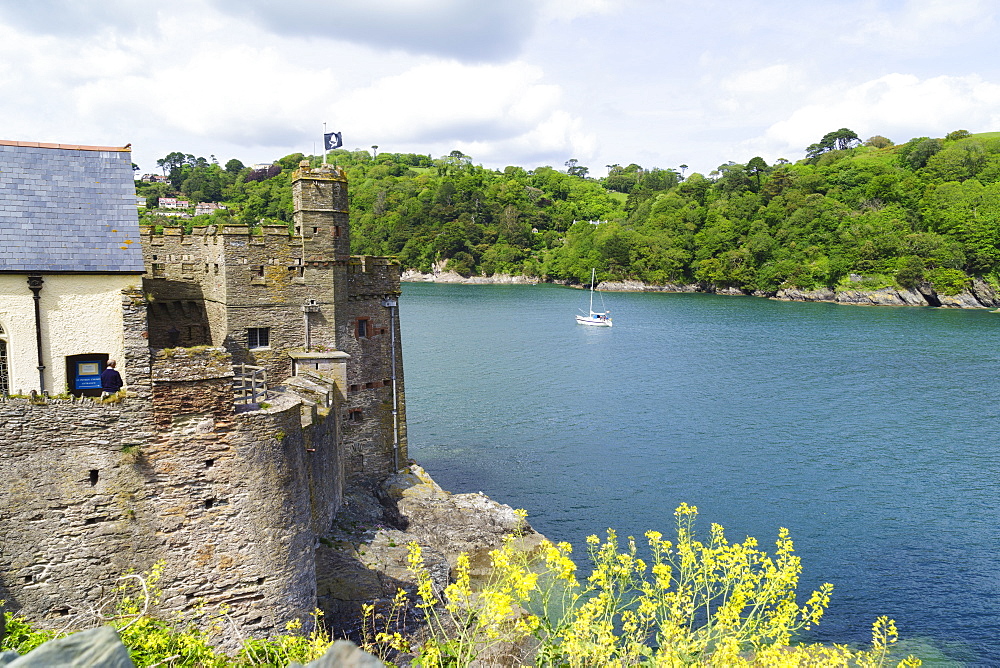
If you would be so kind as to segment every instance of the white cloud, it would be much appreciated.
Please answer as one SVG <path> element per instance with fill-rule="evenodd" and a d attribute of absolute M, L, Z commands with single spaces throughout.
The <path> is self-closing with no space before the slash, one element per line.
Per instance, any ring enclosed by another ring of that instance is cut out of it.
<path fill-rule="evenodd" d="M 545 0 L 540 3 L 541 18 L 548 21 L 570 21 L 583 16 L 606 14 L 623 11 L 631 0 Z"/>
<path fill-rule="evenodd" d="M 973 33 L 985 34 L 995 26 L 996 4 L 985 0 L 908 0 L 900 10 L 893 12 L 872 12 L 858 16 L 857 30 L 843 36 L 845 42 L 885 51 L 926 51 L 940 45 L 965 41 Z"/>
<path fill-rule="evenodd" d="M 364 137 L 381 138 L 381 143 L 418 143 L 422 138 L 440 147 L 484 147 L 535 131 L 559 118 L 557 114 L 561 93 L 557 86 L 546 83 L 540 68 L 520 62 L 498 65 L 466 65 L 453 61 L 432 61 L 377 81 L 370 86 L 350 93 L 337 103 L 335 111 L 343 126 Z M 482 153 L 477 151 L 474 157 L 481 159 Z"/>
<path fill-rule="evenodd" d="M 763 136 L 743 143 L 744 150 L 767 153 L 773 158 L 781 156 L 793 159 L 802 155 L 806 146 L 816 142 L 827 132 L 843 127 L 851 128 L 863 138 L 876 134 L 887 136 L 898 143 L 916 136 L 943 136 L 954 129 L 967 129 L 974 132 L 993 130 L 1000 126 L 1000 84 L 984 80 L 977 75 L 957 76 L 943 76 L 921 79 L 915 75 L 894 73 L 845 89 L 832 86 L 816 96 L 813 102 L 796 110 L 785 119 L 770 126 Z"/>
<path fill-rule="evenodd" d="M 319 2 L 311 0 L 206 0 L 215 8 L 239 20 L 255 21 L 266 30 L 281 35 L 299 37 L 309 36 L 368 45 L 388 50 L 401 50 L 421 54 L 435 54 L 473 60 L 500 60 L 516 55 L 537 16 L 537 9 L 530 0 L 506 0 L 502 2 L 482 2 L 478 0 L 365 0 L 361 2 Z"/>
<path fill-rule="evenodd" d="M 724 78 L 720 84 L 721 88 L 727 92 L 739 94 L 753 94 L 770 93 L 785 88 L 793 83 L 796 78 L 796 72 L 788 64 L 776 64 L 742 72 Z"/>

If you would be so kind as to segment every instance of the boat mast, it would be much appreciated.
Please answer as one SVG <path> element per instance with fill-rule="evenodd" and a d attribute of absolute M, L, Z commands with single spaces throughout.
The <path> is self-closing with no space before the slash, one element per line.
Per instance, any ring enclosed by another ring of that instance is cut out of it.
<path fill-rule="evenodd" d="M 593 309 L 593 296 L 594 288 L 596 273 L 596 268 L 592 268 L 592 282 L 590 294 L 590 314 L 592 315 L 594 314 Z"/>

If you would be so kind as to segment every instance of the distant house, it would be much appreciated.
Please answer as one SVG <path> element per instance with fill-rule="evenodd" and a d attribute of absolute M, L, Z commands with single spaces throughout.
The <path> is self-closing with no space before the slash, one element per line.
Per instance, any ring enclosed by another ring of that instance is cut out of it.
<path fill-rule="evenodd" d="M 162 175 L 152 174 L 144 174 L 141 178 L 141 182 L 158 183 L 164 183 L 168 181 L 168 177 Z"/>
<path fill-rule="evenodd" d="M 136 204 L 138 207 L 145 208 L 146 206 L 146 202 L 147 198 L 143 196 L 136 196 Z"/>
<path fill-rule="evenodd" d="M 184 209 L 189 208 L 190 204 L 189 200 L 183 200 L 171 197 L 160 197 L 158 200 L 158 208 L 165 209 Z"/>
<path fill-rule="evenodd" d="M 0 141 L 0 394 L 46 390 L 50 393 L 100 391 L 99 374 L 109 358 L 119 360 L 119 370 L 124 372 L 123 289 L 141 285 L 144 272 L 130 150 L 125 148 Z"/>
<path fill-rule="evenodd" d="M 227 208 L 217 203 L 209 202 L 200 202 L 195 207 L 194 215 L 203 215 L 210 214 L 217 210 L 223 209 Z"/>

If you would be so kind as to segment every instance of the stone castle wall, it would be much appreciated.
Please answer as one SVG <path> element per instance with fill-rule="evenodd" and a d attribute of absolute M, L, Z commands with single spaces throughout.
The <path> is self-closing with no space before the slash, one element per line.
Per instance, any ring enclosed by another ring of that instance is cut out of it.
<path fill-rule="evenodd" d="M 370 477 L 386 470 L 395 470 L 406 465 L 408 459 L 405 423 L 405 394 L 403 385 L 402 356 L 398 311 L 383 305 L 387 299 L 399 299 L 399 264 L 385 258 L 360 256 L 351 258 L 347 268 L 348 298 L 345 308 L 347 322 L 340 338 L 342 351 L 351 354 L 353 364 L 348 366 L 347 389 L 342 415 L 344 439 L 349 445 L 345 453 L 347 475 L 355 477 Z M 393 417 L 393 361 L 396 366 L 397 415 Z M 393 333 L 395 337 L 395 351 L 393 351 Z M 393 448 L 396 439 L 399 445 Z"/>
<path fill-rule="evenodd" d="M 10 483 L 0 487 L 0 599 L 28 617 L 56 627 L 106 601 L 123 571 L 146 571 L 163 559 L 161 613 L 228 609 L 228 618 L 246 634 L 265 635 L 281 630 L 287 620 L 308 615 L 316 605 L 316 538 L 327 531 L 342 502 L 345 476 L 380 481 L 407 463 L 403 373 L 398 309 L 386 305 L 399 296 L 399 265 L 385 258 L 350 257 L 346 180 L 337 169 L 298 170 L 294 182 L 296 235 L 286 226 L 199 228 L 185 235 L 181 228 L 143 229 L 141 238 L 147 272 L 141 288 L 122 291 L 126 399 L 116 402 L 11 399 L 0 402 L 0 475 Z M 234 362 L 265 366 L 271 387 L 286 382 L 288 387 L 252 411 L 233 411 Z M 338 373 L 291 378 L 291 353 L 308 349 L 313 353 L 337 351 Z M 251 347 L 247 334 L 249 328 L 268 328 L 268 346 Z"/>
<path fill-rule="evenodd" d="M 0 475 L 9 482 L 0 488 L 0 596 L 10 608 L 50 626 L 60 626 L 106 601 L 123 571 L 148 571 L 158 560 L 164 560 L 162 613 L 229 608 L 229 617 L 243 632 L 259 636 L 281 630 L 288 619 L 307 616 L 316 604 L 314 536 L 328 528 L 342 496 L 333 417 L 320 415 L 294 397 L 277 397 L 267 409 L 236 414 L 232 409 L 232 359 L 223 348 L 170 349 L 153 352 L 145 344 L 144 306 L 136 293 L 123 299 L 126 327 L 129 396 L 123 402 L 103 404 L 88 399 L 36 401 L 20 398 L 0 402 Z"/>

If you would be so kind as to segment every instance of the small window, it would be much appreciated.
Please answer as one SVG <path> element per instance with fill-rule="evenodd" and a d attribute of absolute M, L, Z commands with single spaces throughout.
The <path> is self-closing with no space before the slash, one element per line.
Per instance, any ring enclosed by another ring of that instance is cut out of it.
<path fill-rule="evenodd" d="M 247 331 L 247 345 L 249 349 L 269 348 L 270 343 L 269 338 L 270 328 L 249 328 Z"/>
<path fill-rule="evenodd" d="M 353 409 L 348 412 L 348 421 L 354 422 L 358 422 L 362 421 L 363 413 L 362 415 L 362 410 L 358 409 Z"/>
<path fill-rule="evenodd" d="M 341 234 L 341 229 L 339 225 L 335 225 L 333 229 L 334 234 L 334 238 L 340 238 Z"/>
<path fill-rule="evenodd" d="M 358 318 L 356 322 L 356 338 L 367 338 L 369 335 L 369 318 Z"/>
<path fill-rule="evenodd" d="M 253 265 L 250 267 L 251 273 L 251 278 L 264 278 L 264 265 Z"/>
<path fill-rule="evenodd" d="M 163 277 L 165 274 L 165 264 L 161 263 L 152 263 L 152 277 Z"/>

